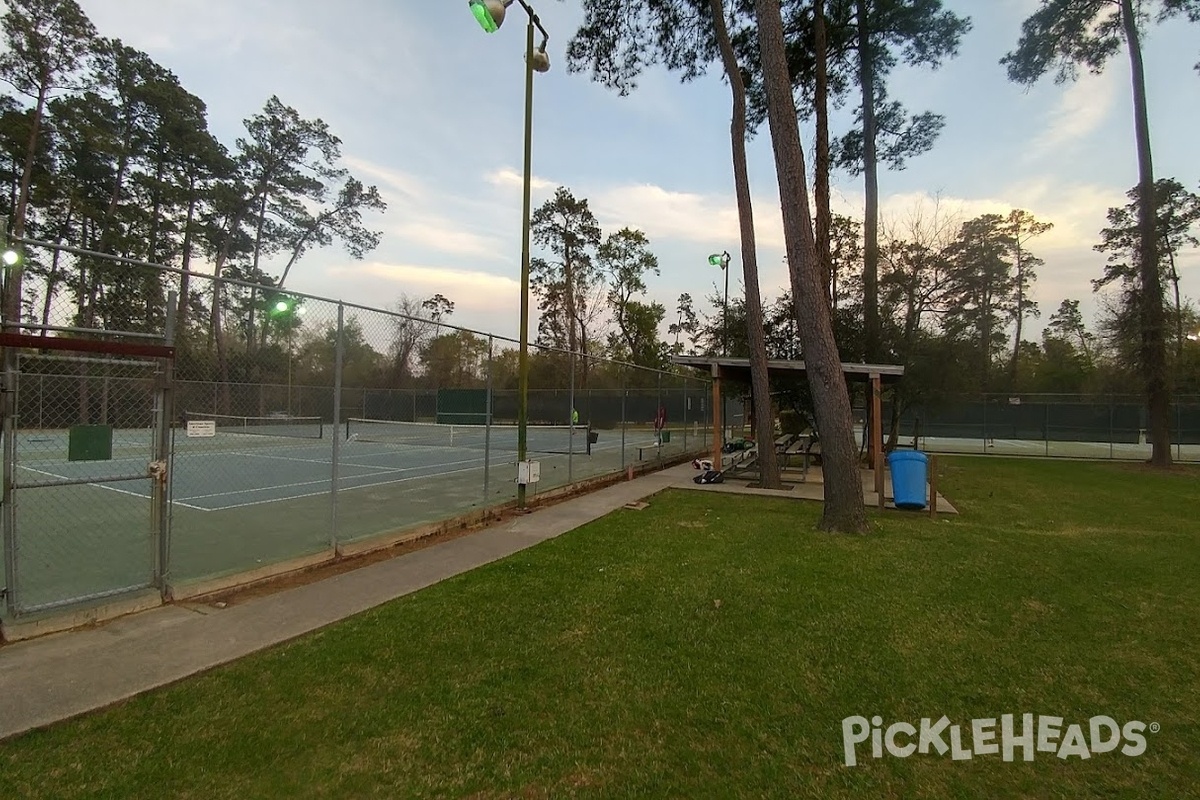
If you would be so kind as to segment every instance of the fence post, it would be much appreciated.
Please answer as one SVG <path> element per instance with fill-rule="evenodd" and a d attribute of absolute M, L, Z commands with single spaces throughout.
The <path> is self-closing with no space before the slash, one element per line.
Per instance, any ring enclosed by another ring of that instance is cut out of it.
<path fill-rule="evenodd" d="M 656 377 L 657 383 L 655 420 L 659 419 L 658 413 L 659 409 L 665 409 L 662 394 L 662 372 L 658 371 Z M 663 434 L 666 429 L 665 415 L 663 421 L 663 427 L 656 432 L 657 455 L 661 463 L 662 457 Z"/>
<path fill-rule="evenodd" d="M 626 365 L 621 365 L 621 380 L 620 384 L 621 398 L 621 468 L 623 472 L 626 465 L 626 428 L 628 385 L 628 371 Z"/>
<path fill-rule="evenodd" d="M 983 453 L 987 454 L 988 435 L 987 422 L 988 396 L 985 392 L 982 396 L 983 420 L 983 436 L 982 449 Z"/>
<path fill-rule="evenodd" d="M 573 485 L 573 471 L 576 412 L 575 401 L 575 354 L 573 350 L 569 354 L 569 407 L 570 433 L 568 445 L 568 485 Z M 590 431 L 590 424 L 587 429 Z"/>
<path fill-rule="evenodd" d="M 12 347 L 4 347 L 3 352 L 3 364 L 4 368 L 2 408 L 3 442 L 3 472 L 2 495 L 0 499 L 0 524 L 3 528 L 3 536 L 5 559 L 5 593 L 7 608 L 10 614 L 15 612 L 17 601 L 17 552 L 16 519 L 14 503 L 14 490 L 16 478 L 16 454 L 15 439 L 16 427 L 18 350 Z M 3 327 L 5 331 L 19 332 L 19 327 L 14 321 L 5 319 Z"/>
<path fill-rule="evenodd" d="M 683 453 L 689 453 L 688 444 L 687 427 L 690 398 L 687 377 L 682 379 L 682 412 L 681 416 Z"/>
<path fill-rule="evenodd" d="M 488 362 L 486 378 L 484 460 L 483 482 L 484 504 L 486 506 L 490 490 L 490 438 L 493 409 L 493 358 L 494 336 L 488 335 Z"/>
<path fill-rule="evenodd" d="M 1113 428 L 1114 420 L 1114 405 L 1112 396 L 1110 395 L 1108 404 L 1109 410 L 1109 447 L 1110 451 L 1109 456 L 1110 460 L 1114 458 L 1114 432 Z"/>
<path fill-rule="evenodd" d="M 156 393 L 153 459 L 160 469 L 152 479 L 152 501 L 155 542 L 153 583 L 161 592 L 165 592 L 170 572 L 170 559 L 169 536 L 171 517 L 170 491 L 171 487 L 171 429 L 172 407 L 171 398 L 174 375 L 172 357 L 161 359 L 161 383 Z M 168 293 L 164 342 L 167 347 L 174 347 L 177 306 L 177 295 L 174 290 Z"/>
<path fill-rule="evenodd" d="M 1043 435 L 1045 442 L 1045 455 L 1049 457 L 1049 445 L 1050 439 L 1049 435 L 1050 421 L 1050 408 L 1051 404 L 1048 400 L 1045 404 L 1045 409 Z"/>
<path fill-rule="evenodd" d="M 1182 461 L 1182 424 L 1181 403 L 1177 397 L 1175 402 L 1176 420 L 1176 461 Z"/>
<path fill-rule="evenodd" d="M 331 517 L 330 548 L 336 551 L 338 540 L 338 488 L 340 480 L 341 405 L 344 353 L 344 305 L 340 301 L 337 306 L 337 330 L 335 351 L 332 446 L 331 453 Z"/>

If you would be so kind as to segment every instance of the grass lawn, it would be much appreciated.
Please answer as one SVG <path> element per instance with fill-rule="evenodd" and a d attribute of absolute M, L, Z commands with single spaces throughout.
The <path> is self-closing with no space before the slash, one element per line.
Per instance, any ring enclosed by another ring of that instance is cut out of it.
<path fill-rule="evenodd" d="M 886 514 L 871 537 L 833 537 L 813 532 L 817 504 L 680 491 L 660 495 L 643 511 L 622 510 L 575 532 L 288 644 L 108 710 L 0 744 L 0 797 L 368 797 L 1183 797 L 1200 785 L 1200 470 L 1153 474 L 1141 466 L 963 458 L 944 461 L 940 487 L 963 514 L 958 519 Z M 1161 725 L 1136 758 L 1112 752 L 1064 760 L 1042 751 L 1031 764 L 983 754 L 962 762 L 934 754 L 872 759 L 869 741 L 858 746 L 858 767 L 843 765 L 842 720 L 853 715 L 914 723 L 944 715 L 963 727 L 963 747 L 971 748 L 971 720 L 1008 714 L 1056 715 L 1084 727 L 1094 714 Z"/>

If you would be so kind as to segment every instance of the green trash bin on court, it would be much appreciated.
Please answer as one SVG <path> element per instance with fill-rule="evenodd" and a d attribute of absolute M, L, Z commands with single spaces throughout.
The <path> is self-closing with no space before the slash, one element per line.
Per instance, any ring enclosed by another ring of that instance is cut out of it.
<path fill-rule="evenodd" d="M 664 445 L 671 441 L 671 432 L 668 430 L 663 430 L 661 433 L 661 441 Z"/>

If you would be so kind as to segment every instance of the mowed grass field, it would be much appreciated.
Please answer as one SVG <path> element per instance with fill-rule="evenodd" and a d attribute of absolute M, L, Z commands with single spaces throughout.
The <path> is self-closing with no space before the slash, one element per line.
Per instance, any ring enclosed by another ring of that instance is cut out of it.
<path fill-rule="evenodd" d="M 890 513 L 874 517 L 874 534 L 851 538 L 815 533 L 818 504 L 677 490 L 655 496 L 644 511 L 622 510 L 562 537 L 288 644 L 101 712 L 0 743 L 0 796 L 69 798 L 450 797 L 1025 797 L 1186 797 L 1200 785 L 1200 471 L 1186 467 L 1161 475 L 1138 465 L 943 457 L 939 488 L 963 513 L 956 518 Z M 890 723 L 946 716 L 963 729 L 963 747 L 971 749 L 971 720 L 1026 714 L 1058 716 L 1087 730 L 1093 715 L 1154 725 L 1140 756 L 1109 752 L 1065 759 L 1040 751 L 1032 763 L 982 754 L 965 761 L 933 753 L 873 758 L 869 741 L 857 746 L 857 767 L 844 765 L 842 721 L 856 714 Z"/>

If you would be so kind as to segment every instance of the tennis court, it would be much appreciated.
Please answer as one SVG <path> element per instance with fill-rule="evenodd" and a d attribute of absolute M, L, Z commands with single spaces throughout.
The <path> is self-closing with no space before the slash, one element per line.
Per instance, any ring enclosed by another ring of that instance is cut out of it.
<path fill-rule="evenodd" d="M 417 481 L 452 492 L 459 490 L 465 475 L 477 498 L 484 492 L 483 473 L 488 466 L 488 484 L 505 485 L 515 480 L 516 434 L 511 426 L 474 426 L 353 420 L 335 427 L 317 420 L 273 422 L 269 419 L 254 426 L 218 426 L 210 436 L 188 436 L 183 428 L 175 429 L 171 501 L 176 506 L 206 513 L 329 494 L 332 486 L 334 437 L 338 437 L 338 491 L 375 488 Z M 101 461 L 68 461 L 66 431 L 22 431 L 17 440 L 22 484 L 56 481 L 84 481 L 97 488 L 149 499 L 149 487 L 134 482 L 105 480 L 108 476 L 134 474 L 145 470 L 150 431 L 116 431 L 113 459 Z M 543 473 L 555 486 L 566 482 L 568 471 L 574 479 L 622 467 L 620 431 L 597 433 L 597 443 L 588 444 L 586 427 L 529 426 L 529 458 L 542 462 Z M 651 445 L 654 436 L 629 437 L 627 445 Z"/>
<path fill-rule="evenodd" d="M 344 544 L 447 519 L 515 499 L 516 437 L 513 426 L 465 426 L 353 421 L 336 426 L 316 419 L 239 418 L 247 424 L 223 421 L 208 436 L 188 436 L 185 424 L 173 428 L 168 576 L 174 584 L 225 575 L 328 550 L 335 542 Z M 113 429 L 111 460 L 70 461 L 68 431 L 24 429 L 16 434 L 18 485 L 14 513 L 18 521 L 21 606 L 31 610 L 136 590 L 152 584 L 156 554 L 151 505 L 152 481 L 147 475 L 151 437 L 150 429 Z M 530 487 L 530 495 L 620 470 L 627 464 L 707 447 L 707 437 L 678 434 L 669 444 L 656 448 L 653 429 L 600 430 L 589 448 L 587 427 L 529 426 L 529 458 L 541 463 L 541 481 Z M 332 494 L 335 440 L 338 446 L 337 501 Z"/>

